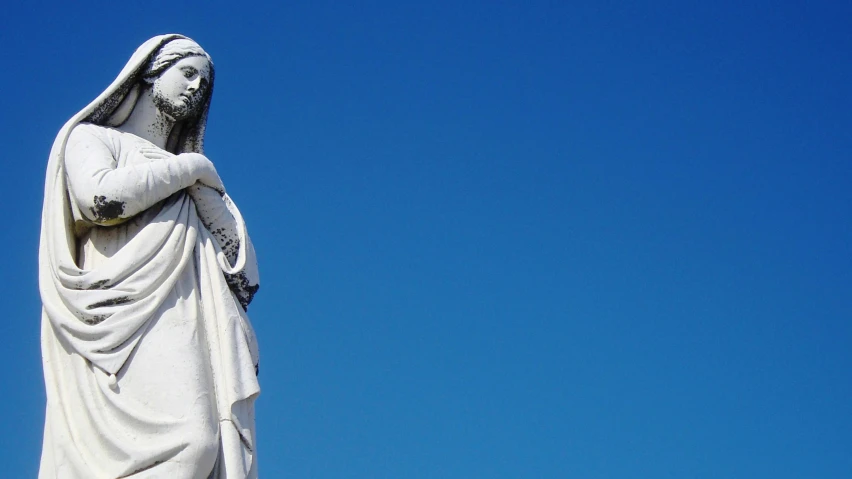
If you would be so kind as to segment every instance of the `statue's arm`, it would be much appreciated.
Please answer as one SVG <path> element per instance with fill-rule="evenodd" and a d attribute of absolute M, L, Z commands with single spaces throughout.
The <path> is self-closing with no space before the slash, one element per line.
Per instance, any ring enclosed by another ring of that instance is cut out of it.
<path fill-rule="evenodd" d="M 65 152 L 65 165 L 71 195 L 83 215 L 96 224 L 109 225 L 134 216 L 171 195 L 201 180 L 222 185 L 211 163 L 201 154 L 185 154 L 167 157 L 153 161 L 119 167 L 113 151 L 92 125 L 79 125 L 70 134 Z"/>
<path fill-rule="evenodd" d="M 256 256 L 250 238 L 246 236 L 245 241 L 241 241 L 238 231 L 238 223 L 228 208 L 222 195 L 212 188 L 197 183 L 186 189 L 195 202 L 197 212 L 202 222 L 220 246 L 230 265 L 235 265 L 241 248 L 245 255 L 245 264 L 241 270 L 225 274 L 228 285 L 245 310 L 247 309 L 259 287 L 259 277 Z"/>
<path fill-rule="evenodd" d="M 235 264 L 238 255 L 240 244 L 237 228 L 237 222 L 228 210 L 221 195 L 215 189 L 197 183 L 186 190 L 194 200 L 199 217 L 203 224 L 217 241 L 230 264 Z"/>

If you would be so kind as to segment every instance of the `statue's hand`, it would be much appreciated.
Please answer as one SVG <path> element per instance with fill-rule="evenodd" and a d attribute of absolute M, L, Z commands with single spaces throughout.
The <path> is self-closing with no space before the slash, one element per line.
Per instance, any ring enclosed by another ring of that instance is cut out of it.
<path fill-rule="evenodd" d="M 197 181 L 217 191 L 221 194 L 224 194 L 225 190 L 224 186 L 213 164 L 208 158 L 201 154 L 197 153 L 183 153 L 177 156 L 190 163 L 196 176 Z"/>
<path fill-rule="evenodd" d="M 138 152 L 145 158 L 152 161 L 164 159 L 176 156 L 175 155 L 167 151 L 154 146 L 140 146 Z"/>

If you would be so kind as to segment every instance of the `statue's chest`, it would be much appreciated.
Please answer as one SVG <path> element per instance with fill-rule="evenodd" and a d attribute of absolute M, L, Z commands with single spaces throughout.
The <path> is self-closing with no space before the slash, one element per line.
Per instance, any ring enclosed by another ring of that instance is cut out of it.
<path fill-rule="evenodd" d="M 143 164 L 165 158 L 170 157 L 174 155 L 156 146 L 148 141 L 131 134 L 123 133 L 118 133 L 114 139 L 116 167 L 118 168 Z"/>

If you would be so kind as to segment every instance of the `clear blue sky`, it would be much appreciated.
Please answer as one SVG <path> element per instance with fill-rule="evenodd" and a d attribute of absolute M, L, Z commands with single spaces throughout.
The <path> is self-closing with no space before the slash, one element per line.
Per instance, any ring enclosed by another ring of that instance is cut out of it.
<path fill-rule="evenodd" d="M 212 55 L 217 68 L 206 150 L 247 219 L 261 262 L 262 287 L 250 312 L 261 343 L 261 396 L 257 404 L 261 476 L 266 479 L 743 478 L 852 478 L 852 161 L 852 6 L 851 2 L 653 1 L 329 2 L 11 2 L 0 17 L 2 190 L 10 208 L 2 231 L 6 303 L 0 352 L 2 477 L 35 478 L 41 446 L 44 397 L 38 338 L 40 306 L 36 277 L 37 245 L 45 164 L 54 136 L 63 123 L 109 84 L 137 46 L 156 33 L 179 32 L 194 38 Z"/>

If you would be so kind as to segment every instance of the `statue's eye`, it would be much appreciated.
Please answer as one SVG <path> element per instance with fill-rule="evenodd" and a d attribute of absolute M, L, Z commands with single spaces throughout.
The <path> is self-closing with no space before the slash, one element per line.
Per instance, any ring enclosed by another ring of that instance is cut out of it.
<path fill-rule="evenodd" d="M 197 72 L 193 69 L 191 68 L 187 68 L 183 70 L 183 71 L 185 78 L 192 78 L 196 73 Z"/>

